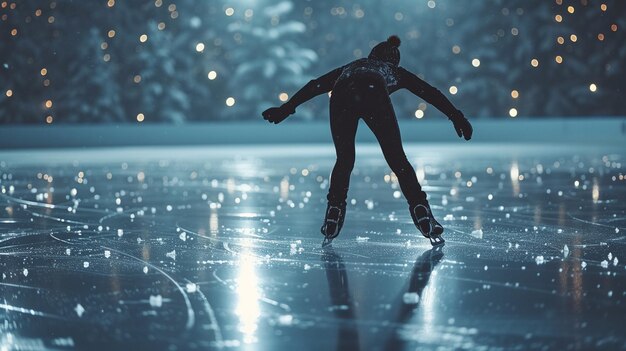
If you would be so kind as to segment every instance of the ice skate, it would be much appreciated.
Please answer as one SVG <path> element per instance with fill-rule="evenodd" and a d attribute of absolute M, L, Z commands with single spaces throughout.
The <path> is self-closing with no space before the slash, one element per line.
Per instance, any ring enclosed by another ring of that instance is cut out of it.
<path fill-rule="evenodd" d="M 428 203 L 422 203 L 409 207 L 414 224 L 425 238 L 428 238 L 433 246 L 444 244 L 445 240 L 441 237 L 441 233 L 443 233 L 443 228 L 436 220 L 433 216 Z"/>
<path fill-rule="evenodd" d="M 437 246 L 442 245 L 446 242 L 445 241 L 441 235 L 437 235 L 433 233 L 429 238 L 430 241 L 432 246 Z"/>
<path fill-rule="evenodd" d="M 324 222 L 321 228 L 321 232 L 325 237 L 324 243 L 327 245 L 336 237 L 338 236 L 340 232 L 344 222 L 346 206 L 344 205 L 335 206 L 335 205 L 328 204 L 327 207 Z"/>
<path fill-rule="evenodd" d="M 325 237 L 322 242 L 322 248 L 332 247 L 331 245 L 333 240 L 332 238 Z"/>
<path fill-rule="evenodd" d="M 432 233 L 434 235 L 441 235 L 444 231 L 444 229 L 442 225 L 435 219 L 433 214 L 432 211 L 428 205 L 430 220 L 431 221 Z"/>
<path fill-rule="evenodd" d="M 412 218 L 415 225 L 424 237 L 429 238 L 432 232 L 432 228 L 430 216 L 430 212 L 427 206 L 423 204 L 419 204 L 410 207 L 409 210 Z"/>
<path fill-rule="evenodd" d="M 427 205 L 429 214 L 431 227 L 431 233 L 429 239 L 430 240 L 432 245 L 435 246 L 441 245 L 441 244 L 445 243 L 445 241 L 441 236 L 444 231 L 444 229 L 442 225 L 435 219 L 430 208 L 431 207 Z"/>

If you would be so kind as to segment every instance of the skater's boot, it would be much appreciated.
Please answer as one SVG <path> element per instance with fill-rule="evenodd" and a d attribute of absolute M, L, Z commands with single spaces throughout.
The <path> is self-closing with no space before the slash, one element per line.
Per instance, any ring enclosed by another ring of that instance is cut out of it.
<path fill-rule="evenodd" d="M 321 228 L 321 233 L 328 239 L 333 239 L 338 236 L 341 230 L 345 218 L 346 206 L 345 202 L 342 204 L 336 205 L 328 204 L 326 210 L 324 222 Z"/>
<path fill-rule="evenodd" d="M 443 226 L 431 215 L 431 221 L 432 231 L 432 235 L 437 235 L 437 236 L 441 235 L 444 231 L 444 230 Z"/>
<path fill-rule="evenodd" d="M 428 206 L 428 210 L 429 210 L 431 224 L 432 230 L 432 234 L 435 235 L 439 236 L 440 235 L 444 232 L 444 228 L 443 227 L 434 217 L 430 208 L 430 206 Z"/>
<path fill-rule="evenodd" d="M 415 225 L 424 237 L 429 238 L 431 234 L 432 230 L 429 207 L 427 202 L 425 202 L 409 206 L 409 211 L 411 215 L 413 221 Z"/>
<path fill-rule="evenodd" d="M 436 220 L 433 216 L 428 201 L 424 200 L 423 201 L 409 207 L 410 213 L 414 223 L 423 236 L 429 239 L 433 246 L 444 244 L 445 240 L 440 236 L 443 232 L 443 227 Z"/>

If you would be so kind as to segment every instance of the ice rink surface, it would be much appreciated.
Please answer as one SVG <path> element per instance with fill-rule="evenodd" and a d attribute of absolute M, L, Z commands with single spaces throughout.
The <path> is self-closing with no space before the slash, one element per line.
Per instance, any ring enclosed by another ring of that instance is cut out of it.
<path fill-rule="evenodd" d="M 351 179 L 347 217 L 341 234 L 330 247 L 322 248 L 320 228 L 334 155 L 331 146 L 147 148 L 3 152 L 0 156 L 0 350 L 231 350 L 407 350 L 422 349 L 515 350 L 624 349 L 626 344 L 626 193 L 625 150 L 621 147 L 585 147 L 570 145 L 457 144 L 410 145 L 406 151 L 430 200 L 435 215 L 445 227 L 446 246 L 435 250 L 414 228 L 397 183 L 376 145 L 357 148 L 357 163 Z"/>

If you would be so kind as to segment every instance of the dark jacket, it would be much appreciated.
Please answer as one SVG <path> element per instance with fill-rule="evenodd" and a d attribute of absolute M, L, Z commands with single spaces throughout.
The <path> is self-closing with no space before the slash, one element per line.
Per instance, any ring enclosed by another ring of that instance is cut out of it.
<path fill-rule="evenodd" d="M 285 105 L 294 111 L 296 107 L 314 97 L 328 92 L 341 85 L 341 83 L 355 78 L 361 75 L 379 75 L 383 77 L 387 85 L 387 91 L 389 95 L 400 89 L 407 89 L 427 102 L 433 105 L 451 119 L 455 119 L 458 115 L 462 115 L 440 91 L 427 83 L 409 71 L 400 66 L 396 66 L 385 61 L 369 58 L 361 58 L 327 73 L 318 78 L 314 79 L 309 82 L 292 97 Z"/>

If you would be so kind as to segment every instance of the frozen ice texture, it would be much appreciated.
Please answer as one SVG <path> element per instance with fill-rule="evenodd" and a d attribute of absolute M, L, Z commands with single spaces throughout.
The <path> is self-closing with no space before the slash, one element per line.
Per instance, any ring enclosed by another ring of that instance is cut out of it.
<path fill-rule="evenodd" d="M 149 300 L 149 302 L 150 306 L 158 308 L 163 306 L 163 299 L 161 295 L 160 294 L 158 295 L 150 295 Z"/>
<path fill-rule="evenodd" d="M 193 293 L 197 291 L 197 285 L 194 283 L 187 283 L 186 285 L 186 289 L 188 293 Z"/>
<path fill-rule="evenodd" d="M 166 253 L 166 257 L 170 258 L 174 260 L 176 260 L 176 250 L 172 250 L 172 251 Z"/>
<path fill-rule="evenodd" d="M 85 310 L 81 304 L 79 303 L 75 306 L 74 310 L 80 319 L 80 317 L 82 317 L 85 312 Z"/>
<path fill-rule="evenodd" d="M 406 304 L 415 304 L 419 303 L 420 297 L 417 293 L 413 292 L 408 292 L 403 294 L 403 302 Z"/>
<path fill-rule="evenodd" d="M 476 238 L 481 239 L 483 238 L 483 233 L 482 229 L 476 229 L 478 230 L 473 230 L 471 233 L 472 236 Z"/>
<path fill-rule="evenodd" d="M 407 156 L 420 170 L 434 215 L 445 227 L 446 246 L 435 250 L 413 225 L 404 199 L 393 197 L 399 189 L 377 146 L 358 149 L 344 227 L 330 247 L 322 248 L 320 231 L 329 176 L 335 157 L 332 147 L 214 148 L 36 151 L 0 157 L 0 260 L 1 284 L 0 314 L 9 323 L 0 323 L 0 339 L 11 333 L 14 339 L 54 344 L 54 338 L 72 338 L 76 349 L 201 349 L 232 348 L 321 350 L 338 348 L 407 349 L 524 349 L 533 344 L 538 349 L 595 349 L 599 342 L 618 350 L 626 343 L 621 322 L 625 313 L 626 268 L 618 259 L 624 255 L 624 238 L 615 229 L 625 227 L 623 151 L 608 149 L 517 147 L 485 145 L 425 145 L 407 146 Z M 81 171 L 87 184 L 75 181 Z M 513 167 L 518 177 L 510 178 Z"/>

